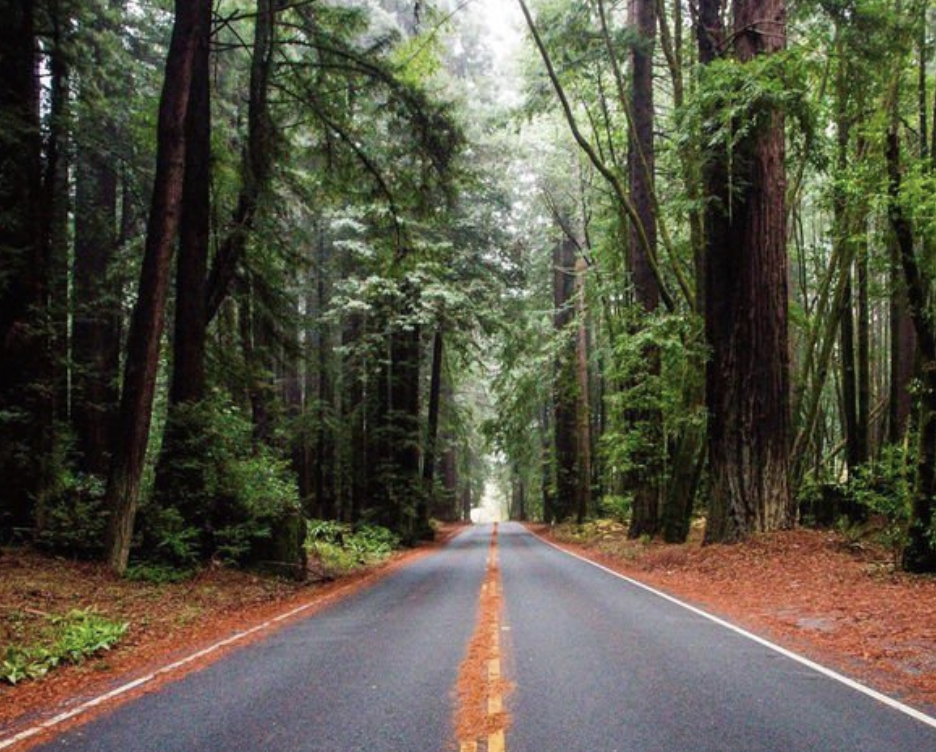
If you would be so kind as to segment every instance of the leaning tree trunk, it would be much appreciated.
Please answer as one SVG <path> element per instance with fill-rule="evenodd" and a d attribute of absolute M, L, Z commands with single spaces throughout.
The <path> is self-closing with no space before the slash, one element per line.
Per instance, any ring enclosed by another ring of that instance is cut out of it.
<path fill-rule="evenodd" d="M 129 555 L 152 414 L 170 276 L 173 247 L 180 219 L 185 168 L 186 121 L 192 73 L 201 34 L 200 26 L 204 7 L 210 0 L 176 0 L 174 28 L 168 54 L 158 122 L 156 171 L 137 301 L 133 313 L 128 339 L 123 388 L 105 499 L 109 514 L 105 550 L 108 563 L 117 573 L 125 570 Z"/>
<path fill-rule="evenodd" d="M 732 192 L 723 182 L 708 193 L 731 202 L 709 210 L 727 212 L 729 217 L 717 219 L 706 240 L 706 334 L 712 355 L 707 375 L 707 404 L 710 416 L 709 450 L 711 493 L 706 539 L 709 543 L 741 540 L 752 533 L 788 527 L 793 521 L 789 476 L 790 423 L 789 410 L 789 348 L 787 330 L 787 274 L 783 113 L 773 112 L 762 116 L 766 122 L 738 146 L 733 162 Z M 785 0 L 736 0 L 734 7 L 734 49 L 739 62 L 748 62 L 758 55 L 777 52 L 785 46 Z M 715 173 L 709 168 L 707 177 L 727 177 L 727 172 Z M 711 22 L 711 16 L 700 7 L 700 19 Z"/>
<path fill-rule="evenodd" d="M 186 125 L 185 167 L 177 265 L 172 367 L 168 411 L 157 469 L 155 487 L 159 503 L 164 506 L 176 506 L 188 524 L 203 531 L 202 556 L 213 554 L 207 541 L 209 525 L 204 517 L 209 507 L 209 500 L 205 498 L 205 471 L 209 460 L 204 442 L 206 415 L 191 411 L 205 398 L 207 322 L 205 291 L 210 238 L 211 148 L 210 48 L 211 6 L 206 2 L 201 7 L 200 36 L 192 70 Z"/>

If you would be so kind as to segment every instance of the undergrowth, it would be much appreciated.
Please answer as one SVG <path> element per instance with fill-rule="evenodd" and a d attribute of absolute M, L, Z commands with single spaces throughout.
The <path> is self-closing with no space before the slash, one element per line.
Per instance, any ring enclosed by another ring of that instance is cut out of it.
<path fill-rule="evenodd" d="M 389 557 L 400 544 L 400 538 L 395 533 L 381 526 L 366 524 L 354 525 L 333 521 L 312 520 L 308 525 L 306 547 L 310 556 L 319 562 L 323 569 L 332 574 L 339 574 L 382 561 Z"/>
<path fill-rule="evenodd" d="M 114 622 L 90 610 L 73 610 L 62 616 L 49 615 L 36 643 L 29 645 L 13 644 L 6 647 L 0 661 L 0 681 L 14 685 L 24 680 L 40 678 L 59 665 L 82 663 L 85 658 L 110 649 L 127 631 L 129 623 Z"/>

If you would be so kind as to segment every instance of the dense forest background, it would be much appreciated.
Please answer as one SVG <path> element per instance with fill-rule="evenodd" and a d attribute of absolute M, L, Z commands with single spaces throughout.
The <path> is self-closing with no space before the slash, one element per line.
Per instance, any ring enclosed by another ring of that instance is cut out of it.
<path fill-rule="evenodd" d="M 431 519 L 466 519 L 490 479 L 499 484 L 514 518 L 558 521 L 604 515 L 629 521 L 631 535 L 685 541 L 693 516 L 705 515 L 707 541 L 731 541 L 796 524 L 875 524 L 910 571 L 936 571 L 936 322 L 933 317 L 936 147 L 935 17 L 926 0 L 749 0 L 511 1 L 288 0 L 8 0 L 0 35 L 0 518 L 3 539 L 106 560 L 121 572 L 132 558 L 188 568 L 209 561 L 300 563 L 309 519 L 379 525 L 410 543 L 431 535 Z M 498 24 L 524 29 L 524 45 L 514 47 Z"/>

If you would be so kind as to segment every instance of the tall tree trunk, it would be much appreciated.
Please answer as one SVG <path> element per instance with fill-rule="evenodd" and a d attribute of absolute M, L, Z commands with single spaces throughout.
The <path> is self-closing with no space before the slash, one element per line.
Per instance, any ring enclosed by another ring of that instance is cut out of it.
<path fill-rule="evenodd" d="M 333 519 L 336 513 L 334 466 L 334 431 L 329 422 L 331 407 L 334 399 L 330 357 L 331 351 L 329 324 L 322 319 L 328 305 L 327 274 L 329 255 L 324 232 L 319 230 L 317 242 L 317 260 L 316 309 L 318 313 L 316 386 L 317 406 L 314 482 L 316 502 L 322 519 Z"/>
<path fill-rule="evenodd" d="M 0 280 L 0 477 L 4 478 L 0 492 L 1 522 L 16 527 L 32 527 L 35 500 L 43 484 L 40 459 L 48 452 L 44 384 L 45 373 L 44 300 L 46 292 L 46 271 L 41 238 L 42 178 L 41 140 L 39 122 L 39 85 L 36 49 L 35 10 L 34 0 L 10 0 L 0 28 L 0 114 L 4 122 L 0 134 Z"/>
<path fill-rule="evenodd" d="M 895 117 L 888 136 L 886 153 L 889 179 L 889 218 L 897 241 L 907 294 L 909 313 L 914 323 L 922 361 L 922 387 L 919 397 L 919 434 L 916 463 L 916 475 L 912 497 L 908 537 L 903 553 L 903 567 L 912 572 L 936 572 L 936 553 L 932 533 L 936 495 L 936 331 L 927 298 L 932 287 L 931 277 L 917 259 L 911 223 L 904 213 L 900 199 L 902 179 L 901 173 L 899 136 Z"/>
<path fill-rule="evenodd" d="M 555 246 L 553 261 L 554 331 L 561 343 L 556 355 L 553 391 L 554 439 L 556 465 L 555 474 L 556 478 L 553 514 L 556 521 L 564 521 L 577 515 L 578 481 L 577 443 L 576 436 L 577 426 L 575 363 L 575 339 L 572 324 L 574 319 L 575 247 L 571 239 L 565 238 Z"/>
<path fill-rule="evenodd" d="M 420 330 L 416 324 L 393 332 L 390 336 L 389 391 L 390 400 L 385 437 L 390 441 L 388 454 L 389 464 L 386 480 L 390 487 L 385 489 L 388 517 L 394 523 L 390 525 L 411 542 L 423 538 L 429 531 L 428 507 L 420 481 L 419 466 L 419 443 L 420 412 L 419 408 Z M 406 297 L 410 298 L 413 292 L 407 292 Z"/>
<path fill-rule="evenodd" d="M 434 506 L 435 502 L 434 482 L 438 440 L 439 419 L 442 389 L 442 366 L 444 347 L 444 336 L 441 321 L 433 335 L 433 344 L 426 432 L 425 449 L 423 459 L 423 482 L 429 503 Z"/>
<path fill-rule="evenodd" d="M 71 413 L 80 470 L 103 477 L 107 474 L 114 421 L 119 399 L 120 322 L 119 287 L 114 281 L 112 263 L 119 247 L 118 218 L 118 174 L 114 163 L 98 144 L 85 139 L 77 144 L 75 176 L 74 259 L 74 312 L 72 342 L 73 388 Z M 89 122 L 82 123 L 82 132 L 100 132 L 107 143 L 116 143 L 120 138 L 119 128 L 109 116 L 101 120 L 89 117 Z M 100 12 L 91 26 L 100 33 L 110 28 L 106 13 Z M 81 111 L 90 113 L 92 95 L 87 86 L 78 92 L 79 100 L 87 100 Z M 94 65 L 104 66 L 105 56 L 99 44 L 93 50 Z M 107 78 L 103 83 L 105 96 L 109 97 L 115 93 L 114 83 Z M 125 203 L 124 220 L 129 220 L 131 213 Z"/>
<path fill-rule="evenodd" d="M 576 331 L 575 352 L 576 374 L 576 452 L 577 468 L 576 491 L 576 517 L 578 524 L 582 524 L 589 514 L 592 502 L 591 421 L 589 371 L 588 357 L 589 353 L 588 340 L 587 313 L 585 294 L 585 277 L 587 266 L 584 258 L 578 257 L 575 266 L 575 287 Z"/>
<path fill-rule="evenodd" d="M 206 396 L 206 362 L 207 323 L 205 291 L 211 225 L 211 86 L 210 75 L 211 3 L 200 4 L 199 37 L 193 63 L 186 120 L 185 166 L 177 264 L 172 367 L 168 410 L 160 455 L 156 471 L 156 491 L 162 505 L 177 506 L 184 519 L 194 527 L 204 531 L 211 527 L 204 516 L 210 507 L 210 500 L 205 498 L 206 488 L 205 474 L 211 458 L 203 442 L 207 416 L 190 411 Z M 213 540 L 206 533 L 201 553 L 204 558 L 212 554 Z"/>
<path fill-rule="evenodd" d="M 871 457 L 871 358 L 869 251 L 866 233 L 866 227 L 857 228 L 860 234 L 859 247 L 856 252 L 857 311 L 856 334 L 856 384 L 857 390 L 856 459 L 862 464 L 868 462 Z M 859 216 L 866 217 L 868 206 L 863 206 Z"/>
<path fill-rule="evenodd" d="M 212 0 L 176 0 L 174 26 L 168 54 L 159 111 L 156 171 L 137 301 L 133 314 L 128 338 L 126 365 L 117 428 L 115 433 L 105 501 L 110 513 L 105 544 L 106 557 L 113 570 L 123 572 L 127 565 L 149 434 L 170 275 L 173 245 L 179 225 L 185 169 L 186 122 L 192 73 L 202 31 L 200 27 L 204 6 Z"/>
<path fill-rule="evenodd" d="M 540 408 L 540 463 L 543 522 L 552 523 L 556 521 L 556 496 L 553 454 L 553 443 L 551 433 L 550 406 L 544 402 Z"/>
<path fill-rule="evenodd" d="M 199 25 L 201 31 L 193 68 L 186 126 L 185 172 L 177 270 L 170 406 L 198 402 L 204 398 L 206 386 L 205 362 L 207 330 L 206 282 L 211 229 L 211 87 L 210 72 L 211 4 L 202 3 Z"/>
<path fill-rule="evenodd" d="M 632 74 L 631 92 L 632 126 L 629 136 L 629 157 L 630 193 L 636 216 L 629 229 L 629 264 L 636 302 L 646 313 L 653 313 L 659 306 L 659 287 L 651 265 L 650 254 L 656 252 L 657 226 L 653 201 L 655 152 L 654 135 L 653 56 L 656 34 L 656 0 L 630 0 L 630 23 L 638 37 L 631 54 Z M 633 495 L 633 506 L 629 531 L 629 537 L 654 536 L 659 530 L 660 522 L 661 482 L 659 462 L 652 457 L 641 457 L 639 463 L 643 469 L 631 474 L 629 481 Z M 662 415 L 658 408 L 632 412 L 631 418 L 640 430 L 651 433 L 645 439 L 652 452 L 663 442 L 661 426 Z M 660 365 L 658 351 L 650 345 L 645 352 L 651 378 L 659 374 Z"/>
<path fill-rule="evenodd" d="M 733 185 L 741 188 L 728 194 L 726 168 L 708 169 L 708 194 L 726 201 L 720 207 L 712 200 L 708 224 L 706 276 L 706 335 L 712 355 L 707 374 L 707 402 L 709 413 L 710 508 L 706 534 L 708 543 L 740 540 L 755 532 L 788 527 L 794 521 L 789 482 L 789 349 L 787 333 L 787 275 L 783 113 L 774 111 L 767 123 L 740 144 L 733 162 Z M 758 55 L 775 53 L 785 46 L 785 6 L 783 0 L 736 0 L 734 7 L 734 49 L 738 61 L 748 62 Z M 709 54 L 710 29 L 717 29 L 717 3 L 713 20 L 708 0 L 700 5 L 700 58 Z M 719 219 L 711 216 L 715 211 L 727 215 Z"/>
<path fill-rule="evenodd" d="M 257 0 L 257 7 L 250 77 L 248 108 L 248 134 L 241 167 L 241 185 L 231 228 L 215 254 L 206 289 L 208 322 L 213 319 L 230 290 L 247 247 L 247 241 L 254 226 L 263 195 L 268 188 L 275 149 L 275 131 L 269 108 L 269 91 L 273 68 L 273 58 L 276 47 L 276 20 L 281 0 Z"/>
<path fill-rule="evenodd" d="M 914 375 L 917 356 L 917 335 L 908 308 L 907 290 L 900 258 L 900 249 L 895 237 L 891 237 L 890 246 L 890 392 L 888 411 L 888 442 L 894 444 L 902 442 L 909 426 L 912 407 L 911 385 Z"/>
<path fill-rule="evenodd" d="M 52 45 L 49 57 L 49 66 L 51 74 L 49 128 L 47 143 L 43 198 L 45 219 L 43 231 L 48 280 L 47 302 L 48 320 L 51 413 L 56 422 L 67 418 L 68 402 L 69 296 L 69 217 L 71 210 L 70 190 L 72 122 L 70 54 L 72 20 L 67 3 L 57 0 L 51 0 L 48 11 L 52 32 Z"/>

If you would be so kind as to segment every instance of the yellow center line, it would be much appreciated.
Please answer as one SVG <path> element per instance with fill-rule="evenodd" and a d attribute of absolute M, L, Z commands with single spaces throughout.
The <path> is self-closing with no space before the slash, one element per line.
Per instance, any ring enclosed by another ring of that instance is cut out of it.
<path fill-rule="evenodd" d="M 469 673 L 460 678 L 460 686 L 463 679 L 479 682 L 474 686 L 483 686 L 483 696 L 487 700 L 479 707 L 480 713 L 460 731 L 459 752 L 506 752 L 506 739 L 505 730 L 509 719 L 504 706 L 505 683 L 502 678 L 501 645 L 500 591 L 497 542 L 497 525 L 495 524 L 488 556 L 486 561 L 487 573 L 481 588 L 481 608 L 478 627 L 468 652 L 474 656 L 478 650 L 485 658 L 477 669 L 467 669 L 468 658 L 463 666 Z M 471 671 L 475 671 L 475 680 L 470 680 Z"/>

